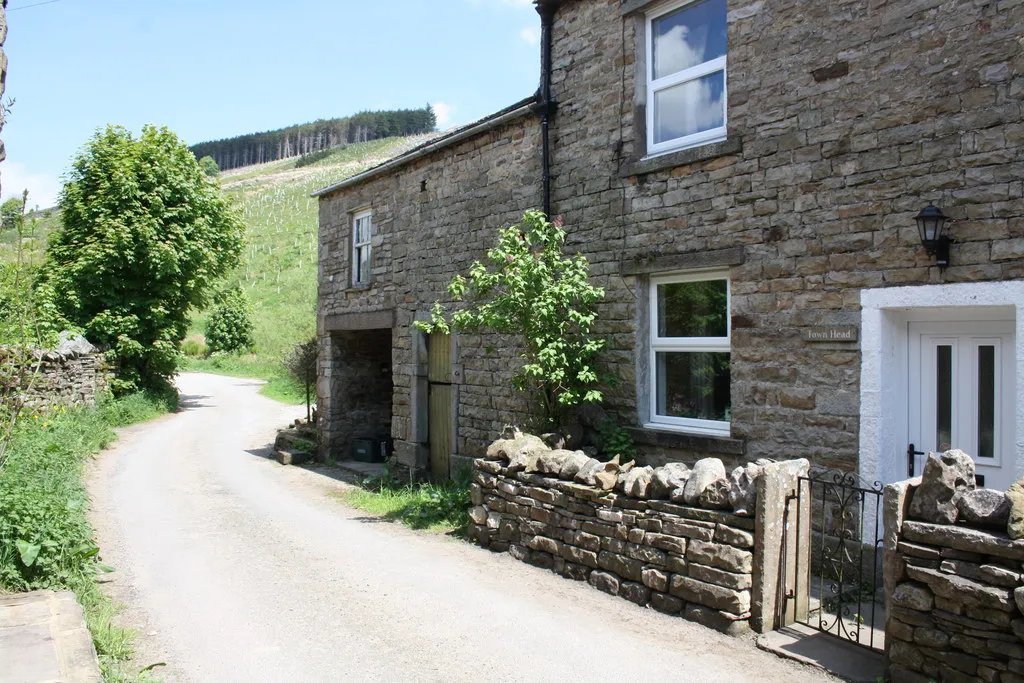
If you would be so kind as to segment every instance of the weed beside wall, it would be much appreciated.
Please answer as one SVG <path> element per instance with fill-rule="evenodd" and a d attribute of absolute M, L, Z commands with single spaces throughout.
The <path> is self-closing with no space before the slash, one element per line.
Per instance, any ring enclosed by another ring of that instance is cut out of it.
<path fill-rule="evenodd" d="M 129 634 L 111 624 L 114 608 L 96 586 L 95 576 L 104 570 L 87 518 L 88 498 L 82 476 L 85 459 L 117 438 L 112 428 L 149 419 L 176 407 L 176 396 L 134 395 L 102 402 L 95 408 L 62 408 L 22 419 L 15 429 L 8 451 L 8 457 L 0 473 L 0 590 L 18 592 L 44 588 L 75 590 L 86 611 L 87 618 L 105 673 L 116 671 L 119 661 L 130 656 Z"/>

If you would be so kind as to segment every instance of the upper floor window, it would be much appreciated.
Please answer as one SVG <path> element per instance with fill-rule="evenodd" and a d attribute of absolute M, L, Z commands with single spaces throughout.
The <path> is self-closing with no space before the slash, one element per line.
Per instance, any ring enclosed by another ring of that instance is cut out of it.
<path fill-rule="evenodd" d="M 354 214 L 352 226 L 352 284 L 356 286 L 370 285 L 371 257 L 371 239 L 372 211 L 366 210 Z"/>
<path fill-rule="evenodd" d="M 650 348 L 651 389 L 650 404 L 650 426 L 717 436 L 728 436 L 731 410 L 730 388 L 731 340 L 728 271 L 703 271 L 652 278 L 650 287 L 651 319 Z"/>
<path fill-rule="evenodd" d="M 656 154 L 720 141 L 726 139 L 727 0 L 689 0 L 660 7 L 647 15 L 647 154 Z"/>

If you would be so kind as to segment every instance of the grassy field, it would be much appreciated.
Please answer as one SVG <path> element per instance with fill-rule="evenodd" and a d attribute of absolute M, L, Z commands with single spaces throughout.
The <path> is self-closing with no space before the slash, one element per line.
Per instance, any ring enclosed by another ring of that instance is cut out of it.
<path fill-rule="evenodd" d="M 226 172 L 219 177 L 224 191 L 235 199 L 242 212 L 246 226 L 246 245 L 241 264 L 229 282 L 242 284 L 253 306 L 256 348 L 252 354 L 226 358 L 190 359 L 188 369 L 269 380 L 263 392 L 276 398 L 300 402 L 305 395 L 285 377 L 280 361 L 296 344 L 309 339 L 315 332 L 318 215 L 317 200 L 308 196 L 313 192 L 364 170 L 421 143 L 431 136 L 415 136 L 407 138 L 391 138 L 350 145 L 336 150 L 326 158 L 309 165 L 296 168 L 296 158 Z M 194 316 L 190 337 L 199 338 L 205 329 L 206 312 Z"/>

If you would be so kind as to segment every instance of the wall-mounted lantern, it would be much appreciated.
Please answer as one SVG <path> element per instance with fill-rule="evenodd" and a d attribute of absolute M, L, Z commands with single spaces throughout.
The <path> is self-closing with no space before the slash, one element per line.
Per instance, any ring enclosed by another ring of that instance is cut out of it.
<path fill-rule="evenodd" d="M 927 252 L 935 257 L 937 266 L 942 269 L 949 265 L 949 246 L 952 240 L 944 234 L 947 218 L 938 207 L 929 203 L 916 217 L 921 242 Z"/>

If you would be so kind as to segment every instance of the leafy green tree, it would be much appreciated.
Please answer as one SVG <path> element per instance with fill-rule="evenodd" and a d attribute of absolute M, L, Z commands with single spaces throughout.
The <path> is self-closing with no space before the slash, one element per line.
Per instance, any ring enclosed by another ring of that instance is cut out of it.
<path fill-rule="evenodd" d="M 199 161 L 199 165 L 203 172 L 208 177 L 216 177 L 220 172 L 220 168 L 215 160 L 210 156 L 209 155 L 202 157 Z"/>
<path fill-rule="evenodd" d="M 220 293 L 207 321 L 205 335 L 210 352 L 232 352 L 248 350 L 254 346 L 254 329 L 250 302 L 241 287 L 236 286 Z"/>
<path fill-rule="evenodd" d="M 123 127 L 110 126 L 94 135 L 74 162 L 60 195 L 61 227 L 52 235 L 42 278 L 53 290 L 56 305 L 65 318 L 82 328 L 88 340 L 106 347 L 117 376 L 112 386 L 116 394 L 143 388 L 165 389 L 180 360 L 179 346 L 187 331 L 189 310 L 206 305 L 212 286 L 237 263 L 242 244 L 243 223 L 214 182 L 203 174 L 195 157 L 175 134 L 165 127 L 146 126 L 137 139 Z"/>
<path fill-rule="evenodd" d="M 551 223 L 540 211 L 527 211 L 521 223 L 500 231 L 498 245 L 487 252 L 487 265 L 477 261 L 472 265 L 467 278 L 456 275 L 447 289 L 457 302 L 469 297 L 470 305 L 453 313 L 449 319 L 440 303 L 435 303 L 430 322 L 416 322 L 416 327 L 425 333 L 486 330 L 515 336 L 521 348 L 522 366 L 513 377 L 514 386 L 535 400 L 543 428 L 558 427 L 571 407 L 580 403 L 601 401 L 603 395 L 596 388 L 598 377 L 594 364 L 595 356 L 605 345 L 605 340 L 595 338 L 591 331 L 596 318 L 595 303 L 604 296 L 604 291 L 588 282 L 589 263 L 583 255 L 562 256 L 565 235 L 559 219 Z"/>
<path fill-rule="evenodd" d="M 22 222 L 24 207 L 24 200 L 19 197 L 13 197 L 0 204 L 0 229 L 4 230 L 17 229 Z"/>

